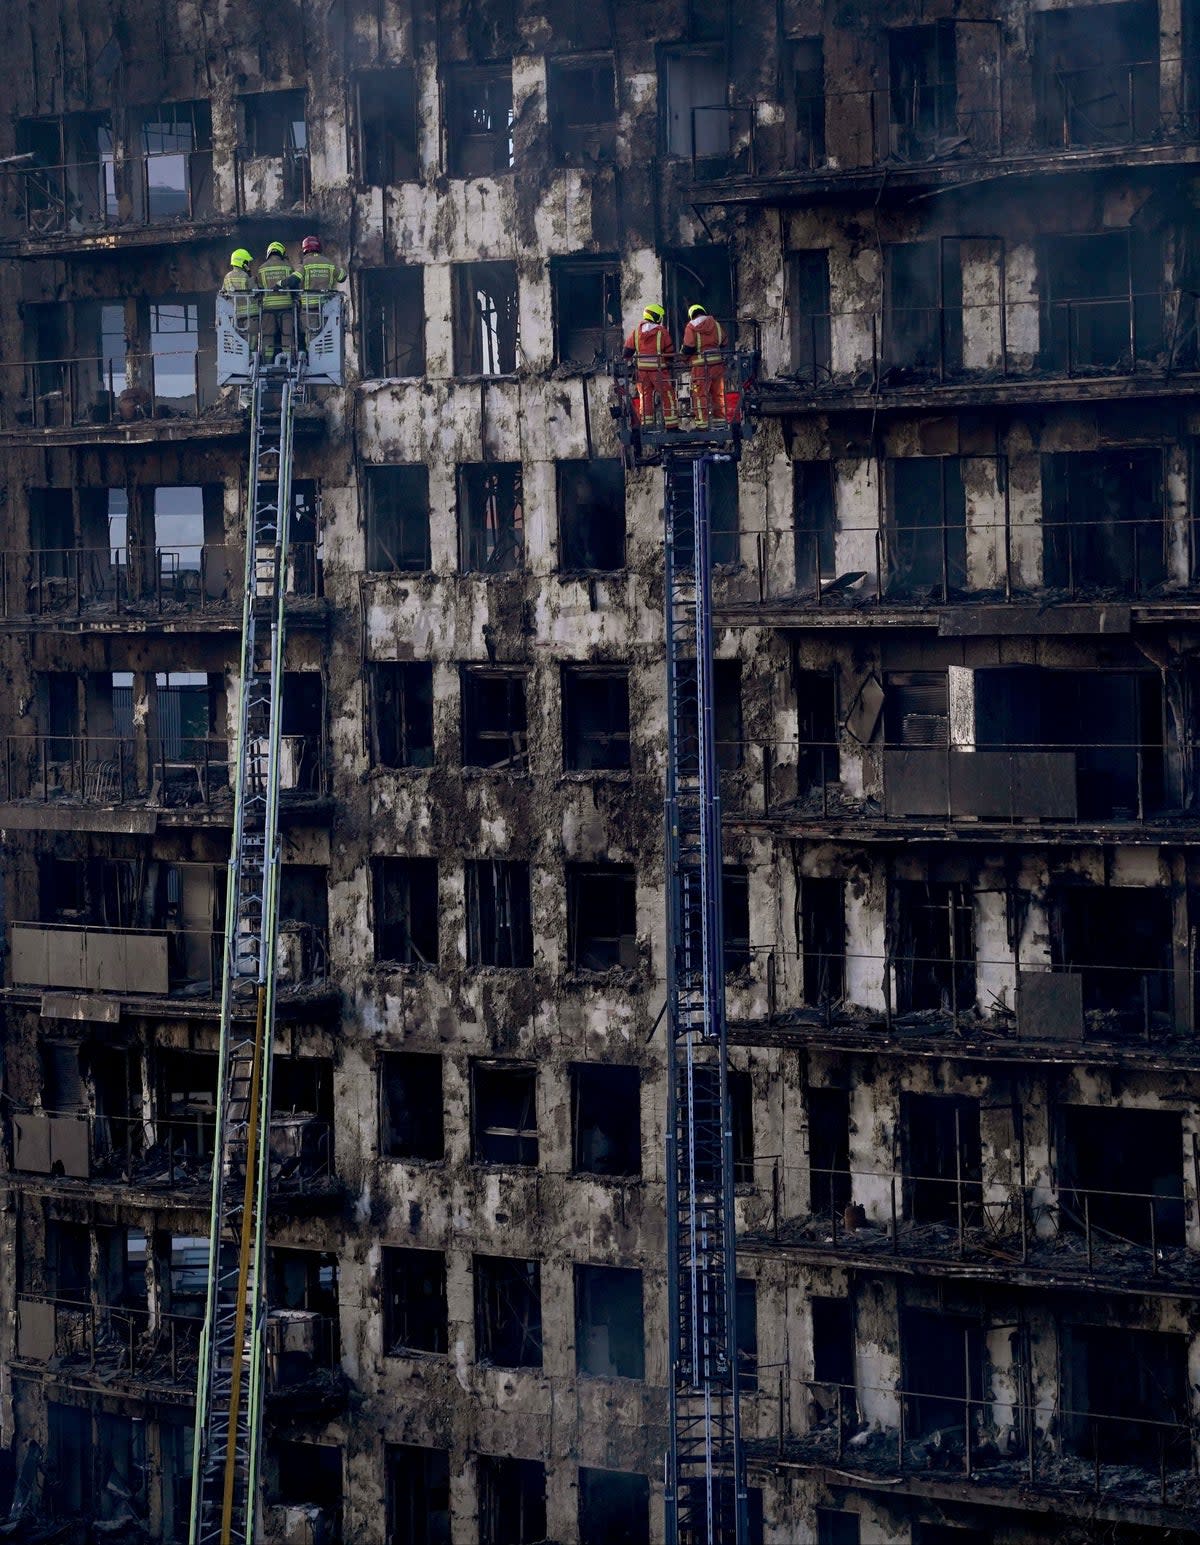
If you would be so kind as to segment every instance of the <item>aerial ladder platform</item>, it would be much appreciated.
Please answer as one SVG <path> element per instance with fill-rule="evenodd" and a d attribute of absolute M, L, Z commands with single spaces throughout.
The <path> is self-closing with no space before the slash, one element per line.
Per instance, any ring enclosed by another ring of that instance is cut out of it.
<path fill-rule="evenodd" d="M 296 410 L 311 387 L 342 383 L 342 297 L 305 298 L 311 320 L 302 348 L 265 361 L 258 352 L 261 293 L 217 297 L 217 383 L 238 386 L 248 402 L 250 435 L 235 756 L 231 764 L 234 810 L 225 912 L 217 1107 L 211 1199 L 207 1301 L 198 1365 L 189 1545 L 249 1545 L 259 1537 L 258 1478 L 264 1386 L 264 1273 L 278 921 L 280 764 L 288 557 Z"/>
<path fill-rule="evenodd" d="M 669 1327 L 669 1446 L 664 1467 L 667 1545 L 747 1545 L 747 1495 L 739 1414 L 735 1305 L 736 1272 L 731 1105 L 728 1092 L 722 913 L 722 833 L 714 716 L 710 473 L 714 462 L 739 459 L 744 438 L 753 431 L 758 349 L 728 349 L 723 357 L 725 417 L 698 423 L 686 368 L 677 381 L 682 427 L 668 429 L 645 414 L 634 365 L 614 365 L 613 413 L 629 465 L 662 464 L 665 488 L 665 638 L 668 732 L 665 814 L 668 894 L 667 1031 L 669 1044 L 666 1143 Z"/>

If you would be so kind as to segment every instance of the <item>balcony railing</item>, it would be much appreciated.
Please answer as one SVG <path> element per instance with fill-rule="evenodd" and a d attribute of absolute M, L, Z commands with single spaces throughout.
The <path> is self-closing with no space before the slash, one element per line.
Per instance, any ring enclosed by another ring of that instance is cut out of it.
<path fill-rule="evenodd" d="M 193 349 L 165 350 L 148 353 L 30 361 L 0 366 L 0 429 L 5 430 L 127 425 L 147 421 L 195 419 L 220 401 L 214 349 L 198 347 Z"/>
<path fill-rule="evenodd" d="M 106 1379 L 121 1377 L 174 1388 L 194 1385 L 202 1321 L 196 1317 L 157 1313 L 145 1309 L 85 1303 L 42 1295 L 20 1294 L 17 1301 L 16 1357 L 22 1361 L 50 1364 L 63 1371 L 83 1372 Z"/>
<path fill-rule="evenodd" d="M 202 220 L 214 215 L 213 150 L 146 152 L 117 162 L 111 155 L 88 160 L 48 166 L 18 163 L 5 168 L 10 191 L 7 225 L 33 237 L 120 231 Z"/>
<path fill-rule="evenodd" d="M 239 545 L 207 544 L 195 545 L 9 550 L 0 553 L 0 613 L 11 620 L 80 616 L 219 611 L 232 613 L 240 606 L 245 549 Z M 317 549 L 313 543 L 289 543 L 286 577 L 289 595 L 298 598 L 316 597 L 321 590 L 321 567 Z"/>

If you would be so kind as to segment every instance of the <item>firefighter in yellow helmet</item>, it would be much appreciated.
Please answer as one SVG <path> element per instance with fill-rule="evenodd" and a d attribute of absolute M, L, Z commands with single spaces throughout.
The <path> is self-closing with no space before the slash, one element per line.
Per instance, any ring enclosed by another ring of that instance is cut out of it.
<path fill-rule="evenodd" d="M 707 428 L 711 418 L 720 424 L 726 421 L 724 352 L 725 348 L 725 330 L 720 322 L 709 314 L 703 305 L 697 303 L 689 306 L 681 351 L 686 361 L 691 361 L 692 416 L 698 428 Z"/>
<path fill-rule="evenodd" d="M 257 304 L 253 294 L 254 282 L 252 272 L 253 256 L 246 248 L 238 248 L 230 255 L 230 265 L 221 285 L 222 294 L 234 296 L 235 316 L 239 331 L 251 337 L 253 346 L 257 341 Z"/>
<path fill-rule="evenodd" d="M 665 324 L 665 309 L 656 302 L 645 306 L 642 319 L 630 332 L 624 344 L 624 358 L 636 361 L 636 381 L 632 397 L 634 423 L 653 426 L 657 407 L 661 404 L 664 427 L 669 430 L 679 428 L 677 400 L 672 376 L 675 353 L 674 342 Z"/>
<path fill-rule="evenodd" d="M 296 301 L 301 281 L 288 260 L 285 246 L 280 241 L 273 241 L 267 246 L 266 259 L 257 270 L 258 288 L 263 292 L 261 297 L 262 319 L 262 347 L 264 359 L 268 364 L 294 347 Z"/>

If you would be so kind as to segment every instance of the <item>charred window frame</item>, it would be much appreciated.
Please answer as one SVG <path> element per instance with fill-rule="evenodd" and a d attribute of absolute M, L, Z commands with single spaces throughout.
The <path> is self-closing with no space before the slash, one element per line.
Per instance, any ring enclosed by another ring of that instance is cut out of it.
<path fill-rule="evenodd" d="M 886 578 L 887 592 L 896 598 L 919 599 L 925 596 L 947 600 L 963 595 L 967 582 L 966 521 L 966 490 L 962 458 L 958 456 L 889 458 L 885 467 L 888 572 Z"/>
<path fill-rule="evenodd" d="M 624 1545 L 650 1545 L 649 1500 L 650 1488 L 648 1479 L 642 1475 L 579 1466 L 578 1475 L 578 1525 L 579 1545 L 614 1545 L 615 1540 Z"/>
<path fill-rule="evenodd" d="M 754 1392 L 759 1388 L 758 1369 L 757 1280 L 750 1278 L 737 1277 L 735 1287 L 735 1338 L 739 1391 L 746 1393 Z"/>
<path fill-rule="evenodd" d="M 604 864 L 577 864 L 566 866 L 566 889 L 568 916 L 568 970 L 573 973 L 601 973 L 615 969 L 629 971 L 637 969 L 637 931 L 636 872 L 632 865 Z"/>
<path fill-rule="evenodd" d="M 432 664 L 425 662 L 370 662 L 368 679 L 370 699 L 371 765 L 389 768 L 424 768 L 433 766 L 433 713 Z"/>
<path fill-rule="evenodd" d="M 1029 17 L 1036 111 L 1035 132 L 1037 147 L 1047 149 L 1087 148 L 1144 143 L 1154 137 L 1161 124 L 1159 15 L 1155 0 L 1128 0 L 1124 3 L 1074 6 L 1060 10 L 1036 12 Z"/>
<path fill-rule="evenodd" d="M 272 91 L 242 96 L 238 104 L 242 132 L 240 142 L 245 154 L 251 157 L 284 157 L 307 152 L 306 105 L 306 91 L 302 90 Z"/>
<path fill-rule="evenodd" d="M 924 25 L 888 29 L 889 105 L 889 141 L 886 153 L 899 160 L 916 162 L 930 160 L 957 131 L 957 56 L 955 23 L 949 19 Z"/>
<path fill-rule="evenodd" d="M 375 963 L 435 968 L 438 960 L 438 864 L 434 858 L 385 857 L 372 860 L 372 883 L 375 925 Z"/>
<path fill-rule="evenodd" d="M 838 782 L 840 774 L 837 705 L 837 678 L 831 672 L 805 669 L 793 664 L 792 674 L 797 720 L 797 794 L 802 797 L 822 792 L 827 784 Z"/>
<path fill-rule="evenodd" d="M 1053 1130 L 1055 1167 L 1061 1200 L 1060 1226 L 1090 1234 L 1090 1248 L 1104 1248 L 1120 1242 L 1178 1248 L 1185 1244 L 1185 1208 L 1183 1182 L 1183 1119 L 1180 1111 L 1109 1106 L 1061 1105 L 1056 1108 Z"/>
<path fill-rule="evenodd" d="M 367 562 L 368 572 L 427 572 L 430 567 L 430 515 L 427 466 L 420 464 L 364 467 Z"/>
<path fill-rule="evenodd" d="M 850 1097 L 847 1089 L 810 1085 L 805 1094 L 808 1149 L 810 1206 L 815 1215 L 836 1218 L 851 1200 L 852 1188 L 850 1165 Z"/>
<path fill-rule="evenodd" d="M 554 315 L 556 364 L 584 368 L 597 367 L 620 354 L 622 340 L 621 265 L 618 257 L 566 257 L 550 260 Z"/>
<path fill-rule="evenodd" d="M 805 1005 L 819 1007 L 839 1003 L 845 996 L 846 931 L 845 924 L 845 885 L 840 877 L 804 877 L 800 882 L 799 915 L 803 961 L 803 990 Z"/>
<path fill-rule="evenodd" d="M 730 156 L 731 137 L 728 66 L 723 50 L 717 47 L 670 50 L 663 53 L 660 69 L 660 100 L 662 107 L 664 148 L 668 156 L 681 159 L 714 160 Z"/>
<path fill-rule="evenodd" d="M 539 1260 L 476 1255 L 473 1262 L 476 1318 L 476 1363 L 511 1368 L 541 1368 L 543 1363 L 542 1309 L 540 1287 L 540 1264 Z"/>
<path fill-rule="evenodd" d="M 903 1380 L 905 1429 L 915 1437 L 926 1437 L 939 1429 L 961 1431 L 970 1419 L 968 1412 L 982 1401 L 987 1369 L 987 1350 L 984 1328 L 977 1318 L 947 1312 L 944 1308 L 932 1309 L 902 1306 L 899 1326 Z"/>
<path fill-rule="evenodd" d="M 626 561 L 626 504 L 624 467 L 619 459 L 599 458 L 590 460 L 560 460 L 556 464 L 560 554 L 560 571 L 565 572 L 609 572 L 623 569 Z"/>
<path fill-rule="evenodd" d="M 681 344 L 688 318 L 689 305 L 699 302 L 725 326 L 731 340 L 736 336 L 736 264 L 729 245 L 713 243 L 672 249 L 663 256 L 663 299 L 673 337 L 677 345 Z"/>
<path fill-rule="evenodd" d="M 147 220 L 201 218 L 213 212 L 213 183 L 211 105 L 206 99 L 168 103 L 137 109 L 141 158 L 141 183 L 135 195 L 141 216 Z"/>
<path fill-rule="evenodd" d="M 629 682 L 629 670 L 565 665 L 562 672 L 564 770 L 585 772 L 629 769 L 631 764 Z"/>
<path fill-rule="evenodd" d="M 612 54 L 554 58 L 548 61 L 547 76 L 548 108 L 555 156 L 561 164 L 587 166 L 611 162 L 616 154 L 618 112 L 615 66 Z"/>
<path fill-rule="evenodd" d="M 572 1114 L 572 1173 L 630 1178 L 641 1174 L 641 1072 L 636 1066 L 582 1063 L 571 1066 Z"/>
<path fill-rule="evenodd" d="M 969 883 L 950 881 L 893 881 L 890 888 L 891 936 L 890 958 L 897 1014 L 932 1012 L 956 1015 L 974 1006 L 976 991 L 975 897 Z"/>
<path fill-rule="evenodd" d="M 383 1333 L 385 1356 L 395 1356 L 416 1353 L 443 1355 L 448 1351 L 448 1317 L 445 1255 L 442 1251 L 385 1247 L 382 1252 Z"/>
<path fill-rule="evenodd" d="M 1059 1326 L 1064 1448 L 1090 1463 L 1129 1466 L 1148 1472 L 1147 1480 L 1191 1467 L 1192 1449 L 1187 1336 L 1179 1332 L 1134 1329 L 1116 1325 L 1083 1325 L 1067 1323 Z"/>
<path fill-rule="evenodd" d="M 382 379 L 424 376 L 426 366 L 425 345 L 424 268 L 419 265 L 402 264 L 383 268 L 362 270 L 359 275 L 360 307 L 362 319 L 362 368 L 365 378 Z"/>
<path fill-rule="evenodd" d="M 476 1460 L 479 1510 L 479 1545 L 540 1545 L 546 1538 L 546 1490 L 545 1467 L 541 1461 L 500 1456 L 479 1455 Z"/>
<path fill-rule="evenodd" d="M 815 1512 L 817 1530 L 816 1545 L 861 1545 L 860 1518 L 859 1513 L 830 1508 L 818 1507 Z"/>
<path fill-rule="evenodd" d="M 1164 352 L 1163 250 L 1160 232 L 1131 227 L 1123 230 L 1044 235 L 1038 245 L 1040 366 L 1054 374 L 1126 374 L 1140 364 L 1153 364 Z"/>
<path fill-rule="evenodd" d="M 15 150 L 22 159 L 17 168 L 21 175 L 20 192 L 30 234 L 43 235 L 111 222 L 118 217 L 119 209 L 115 177 L 114 144 L 111 115 L 107 112 L 74 113 L 52 118 L 20 118 L 15 121 Z"/>
<path fill-rule="evenodd" d="M 520 462 L 461 463 L 458 469 L 458 516 L 461 572 L 482 574 L 523 570 L 525 563 L 525 535 L 523 473 Z"/>
<path fill-rule="evenodd" d="M 445 1157 L 443 1079 L 442 1056 L 432 1053 L 384 1052 L 380 1065 L 380 1151 L 383 1157 L 415 1161 L 438 1162 Z"/>
<path fill-rule="evenodd" d="M 645 1373 L 642 1273 L 639 1269 L 575 1264 L 575 1329 L 577 1374 L 583 1377 L 644 1379 Z"/>
<path fill-rule="evenodd" d="M 798 169 L 815 169 L 826 164 L 826 112 L 824 55 L 823 39 L 819 36 L 791 40 L 787 46 L 786 63 L 788 89 L 786 104 L 793 168 Z"/>
<path fill-rule="evenodd" d="M 835 464 L 830 458 L 816 461 L 794 462 L 793 467 L 793 525 L 795 549 L 795 572 L 797 588 L 803 592 L 816 592 L 837 577 L 836 538 L 837 529 L 835 492 L 836 482 Z"/>
<path fill-rule="evenodd" d="M 450 1458 L 448 1450 L 406 1445 L 386 1445 L 385 1452 L 387 1487 L 387 1545 L 446 1545 L 450 1538 Z"/>
<path fill-rule="evenodd" d="M 969 1096 L 905 1093 L 901 1097 L 901 1124 L 903 1136 L 904 1216 L 916 1224 L 956 1224 L 960 1218 L 968 1227 L 980 1218 L 982 1159 L 979 1099 Z"/>
<path fill-rule="evenodd" d="M 447 141 L 447 167 L 449 176 L 467 178 L 492 176 L 510 171 L 515 163 L 513 134 L 514 112 L 511 62 L 504 62 L 483 67 L 457 66 L 446 70 L 444 88 L 444 111 Z"/>
<path fill-rule="evenodd" d="M 533 1168 L 538 1164 L 539 1148 L 537 1113 L 537 1072 L 533 1066 L 510 1062 L 476 1061 L 471 1064 L 471 1108 L 472 1158 L 477 1163 Z"/>
<path fill-rule="evenodd" d="M 884 248 L 884 314 L 881 383 L 888 386 L 902 386 L 952 378 L 961 373 L 963 362 L 963 300 L 961 243 L 957 238 L 941 237 L 930 240 L 887 244 Z"/>
<path fill-rule="evenodd" d="M 530 967 L 533 963 L 530 869 L 527 861 L 486 859 L 467 862 L 466 871 L 466 892 L 468 964 L 473 967 Z"/>
<path fill-rule="evenodd" d="M 462 761 L 465 768 L 522 773 L 528 772 L 527 671 L 464 664 L 461 668 L 462 734 Z"/>
<path fill-rule="evenodd" d="M 363 187 L 386 187 L 400 182 L 415 180 L 419 174 L 417 97 L 415 71 L 412 66 L 401 65 L 384 70 L 365 72 L 356 78 L 356 154 L 358 182 Z"/>
<path fill-rule="evenodd" d="M 1041 458 L 1043 549 L 1043 580 L 1047 588 L 1074 590 L 1093 586 L 1138 595 L 1162 583 L 1166 577 L 1168 526 L 1166 511 L 1163 454 L 1157 446 L 1078 452 L 1044 453 Z"/>
<path fill-rule="evenodd" d="M 520 349 L 519 289 L 516 263 L 507 261 L 482 261 L 453 265 L 453 345 L 455 374 L 466 377 L 510 375 L 517 371 Z"/>
<path fill-rule="evenodd" d="M 1157 1025 L 1161 1028 L 1173 1022 L 1172 900 L 1164 888 L 1100 885 L 1062 885 L 1048 899 L 1051 963 L 1079 976 L 1086 1029 L 1108 1033 L 1148 1035 Z"/>

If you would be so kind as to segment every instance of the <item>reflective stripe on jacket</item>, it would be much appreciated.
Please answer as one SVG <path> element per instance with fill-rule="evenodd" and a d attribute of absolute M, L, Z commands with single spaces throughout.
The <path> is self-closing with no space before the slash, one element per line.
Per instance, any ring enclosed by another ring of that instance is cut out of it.
<path fill-rule="evenodd" d="M 687 323 L 683 339 L 683 352 L 688 355 L 695 353 L 699 362 L 708 363 L 717 363 L 721 361 L 725 340 L 724 328 L 715 317 L 705 315 Z"/>
<path fill-rule="evenodd" d="M 240 317 L 249 316 L 254 308 L 253 300 L 248 292 L 254 288 L 251 275 L 241 268 L 230 268 L 224 277 L 221 288 L 223 293 L 235 296 L 235 314 Z"/>
<path fill-rule="evenodd" d="M 307 293 L 326 293 L 332 291 L 336 285 L 346 280 L 346 273 L 334 263 L 327 260 L 318 258 L 303 263 L 299 272 L 302 289 Z"/>
<path fill-rule="evenodd" d="M 287 261 L 280 260 L 272 262 L 264 262 L 257 271 L 258 286 L 265 291 L 262 301 L 263 310 L 286 309 L 290 307 L 294 298 L 292 290 L 286 282 L 296 277 Z"/>
<path fill-rule="evenodd" d="M 625 344 L 627 350 L 636 353 L 639 366 L 643 368 L 657 367 L 672 360 L 675 352 L 674 343 L 668 330 L 663 324 L 643 321 L 630 332 Z"/>

